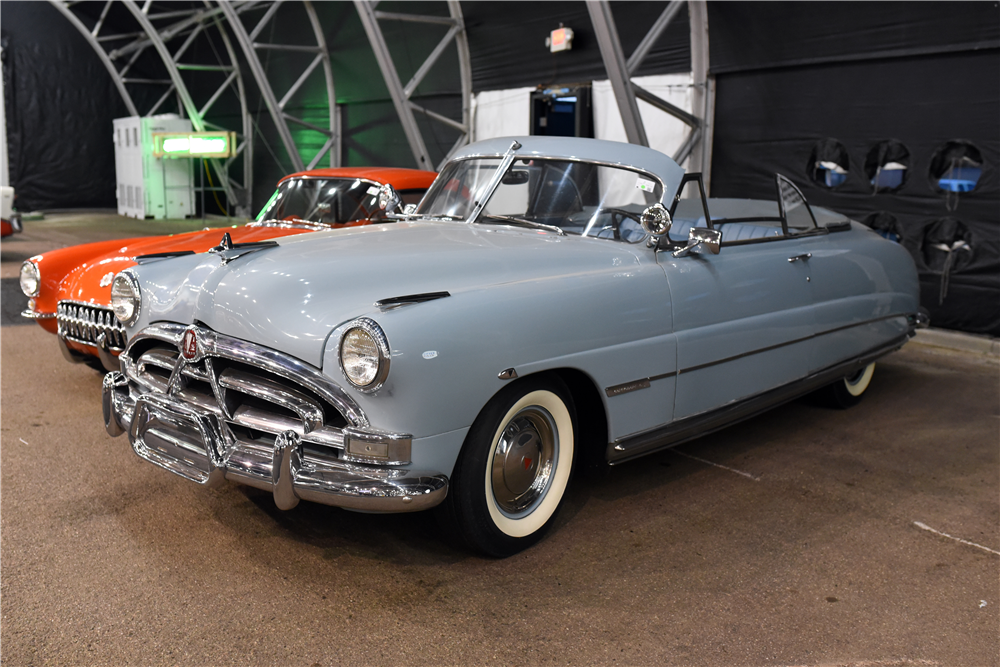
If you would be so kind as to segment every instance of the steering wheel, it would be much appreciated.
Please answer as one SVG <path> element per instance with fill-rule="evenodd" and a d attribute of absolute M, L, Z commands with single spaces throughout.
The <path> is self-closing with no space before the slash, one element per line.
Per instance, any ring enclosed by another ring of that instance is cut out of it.
<path fill-rule="evenodd" d="M 639 214 L 620 208 L 602 208 L 597 211 L 596 215 L 607 213 L 611 215 L 611 222 L 610 227 L 612 231 L 614 240 L 622 240 L 620 230 L 621 224 L 626 218 L 630 219 L 639 224 L 641 229 L 641 218 Z M 602 231 L 608 227 L 602 227 Z"/>

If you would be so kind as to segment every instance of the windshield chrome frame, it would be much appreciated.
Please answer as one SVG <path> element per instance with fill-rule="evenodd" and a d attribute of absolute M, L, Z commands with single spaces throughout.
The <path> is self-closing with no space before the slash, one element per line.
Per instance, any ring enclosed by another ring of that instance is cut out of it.
<path fill-rule="evenodd" d="M 516 157 L 515 151 L 523 147 L 519 142 L 513 141 L 504 156 L 494 176 L 488 184 L 483 196 L 479 198 L 473 210 L 465 221 L 468 224 L 475 223 L 484 209 L 509 168 L 514 161 Z"/>
<path fill-rule="evenodd" d="M 496 173 L 485 189 L 486 196 L 479 200 L 468 218 L 463 219 L 453 216 L 417 212 L 404 216 L 405 221 L 416 222 L 420 221 L 451 222 L 462 224 L 470 224 L 476 222 L 509 168 L 519 156 L 513 152 L 523 147 L 515 140 L 505 154 L 490 153 L 481 153 L 466 155 L 454 159 L 453 162 L 502 158 Z M 666 184 L 658 174 L 632 164 L 608 160 L 586 159 L 572 156 L 556 155 L 531 155 L 532 159 L 593 164 L 602 167 L 621 169 L 645 176 L 660 185 L 662 194 L 658 201 L 666 207 L 665 201 L 672 200 L 673 196 L 668 197 Z"/>

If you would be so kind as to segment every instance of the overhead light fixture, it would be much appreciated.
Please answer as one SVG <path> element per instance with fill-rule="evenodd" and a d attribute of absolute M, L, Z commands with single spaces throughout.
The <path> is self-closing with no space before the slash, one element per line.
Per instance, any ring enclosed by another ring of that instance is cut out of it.
<path fill-rule="evenodd" d="M 572 29 L 564 26 L 561 22 L 558 29 L 551 31 L 550 36 L 546 38 L 546 44 L 553 53 L 561 51 L 571 50 L 574 33 Z"/>

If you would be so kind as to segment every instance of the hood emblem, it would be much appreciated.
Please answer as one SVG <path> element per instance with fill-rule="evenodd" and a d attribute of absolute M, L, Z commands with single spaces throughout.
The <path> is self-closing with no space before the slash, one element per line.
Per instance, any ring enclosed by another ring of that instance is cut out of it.
<path fill-rule="evenodd" d="M 180 351 L 183 358 L 189 362 L 197 361 L 200 352 L 197 331 L 193 328 L 188 328 L 184 333 L 181 340 Z"/>
<path fill-rule="evenodd" d="M 112 284 L 114 276 L 114 272 L 110 272 L 101 277 L 99 284 L 100 287 L 106 287 Z"/>
<path fill-rule="evenodd" d="M 183 334 L 178 345 L 179 355 L 169 377 L 165 393 L 169 395 L 174 395 L 183 388 L 184 383 L 183 374 L 184 369 L 188 364 L 196 362 L 199 358 L 202 352 L 198 334 L 194 327 L 189 327 Z"/>
<path fill-rule="evenodd" d="M 266 241 L 242 243 L 233 243 L 230 234 L 225 232 L 219 245 L 208 250 L 208 252 L 219 256 L 222 264 L 223 265 L 246 254 L 272 247 L 278 246 L 277 241 Z"/>

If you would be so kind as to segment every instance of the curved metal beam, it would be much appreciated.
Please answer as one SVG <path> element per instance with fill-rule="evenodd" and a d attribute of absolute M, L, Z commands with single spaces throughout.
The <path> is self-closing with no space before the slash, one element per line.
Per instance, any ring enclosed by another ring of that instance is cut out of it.
<path fill-rule="evenodd" d="M 463 15 L 458 0 L 448 0 L 449 17 L 433 16 L 393 12 L 380 12 L 375 10 L 374 3 L 363 0 L 355 0 L 355 5 L 372 47 L 394 106 L 418 167 L 424 169 L 433 169 L 424 140 L 414 115 L 414 111 L 422 113 L 429 118 L 459 131 L 460 135 L 437 168 L 461 147 L 468 143 L 471 133 L 471 62 Z M 384 37 L 378 23 L 378 19 L 437 24 L 449 26 L 449 30 L 417 70 L 409 82 L 404 86 L 399 77 Z M 424 108 L 411 100 L 418 86 L 452 41 L 457 45 L 462 101 L 462 118 L 460 122 Z"/>
<path fill-rule="evenodd" d="M 114 65 L 92 32 L 86 28 L 80 20 L 70 11 L 68 7 L 58 0 L 49 0 L 50 4 L 63 14 L 88 42 L 95 51 L 109 73 L 131 116 L 138 116 L 139 114 L 132 99 L 125 86 L 123 81 Z"/>
<path fill-rule="evenodd" d="M 314 168 L 328 151 L 331 166 L 339 166 L 341 149 L 340 116 L 336 101 L 333 72 L 324 33 L 312 3 L 306 0 L 302 3 L 311 26 L 316 45 L 269 44 L 255 41 L 267 23 L 274 19 L 281 2 L 270 5 L 251 33 L 247 32 L 240 19 L 237 7 L 224 0 L 217 0 L 240 46 L 294 170 L 301 171 Z M 329 114 L 329 131 L 286 113 L 285 106 L 313 72 L 321 64 L 323 68 Z M 257 53 L 258 49 L 271 49 L 314 53 L 315 57 L 286 92 L 282 100 L 278 99 Z M 327 136 L 327 141 L 309 165 L 305 164 L 288 125 L 289 121 L 305 126 Z"/>
<path fill-rule="evenodd" d="M 610 7 L 606 0 L 588 0 L 586 4 L 591 19 L 608 76 L 614 93 L 629 144 L 630 143 L 648 147 L 648 140 L 630 79 L 628 70 Z"/>
<path fill-rule="evenodd" d="M 232 159 L 224 164 L 218 160 L 211 160 L 227 199 L 245 212 L 247 208 L 247 195 L 252 185 L 252 133 L 248 132 L 249 126 L 245 92 L 235 52 L 219 20 L 220 10 L 209 7 L 201 10 L 188 9 L 151 15 L 147 13 L 151 3 L 147 0 L 141 9 L 134 0 L 122 0 L 122 4 L 126 7 L 141 29 L 137 32 L 98 37 L 113 0 L 108 0 L 93 30 L 88 30 L 80 19 L 71 11 L 69 3 L 49 0 L 81 33 L 98 55 L 112 79 L 131 115 L 141 116 L 127 89 L 128 84 L 153 84 L 166 85 L 166 91 L 145 115 L 154 114 L 171 94 L 176 94 L 196 131 L 207 129 L 205 118 L 207 111 L 234 81 L 243 119 L 242 127 L 244 162 L 244 182 L 242 196 L 237 196 L 228 173 Z M 182 56 L 210 23 L 219 30 L 230 64 L 200 64 L 179 62 Z M 181 70 L 196 72 L 230 72 L 229 76 L 199 110 L 180 74 Z M 169 78 L 165 80 L 128 78 L 126 74 L 148 47 L 153 47 L 165 68 Z M 166 41 L 185 35 L 186 39 L 173 55 L 166 46 Z M 153 20 L 178 17 L 179 20 L 162 29 L 155 27 Z M 131 40 L 119 48 L 106 51 L 102 44 L 122 41 Z M 119 71 L 114 61 L 125 56 L 131 56 Z"/>
<path fill-rule="evenodd" d="M 710 195 L 715 95 L 714 80 L 709 73 L 709 32 L 707 6 L 705 0 L 689 0 L 692 69 L 693 81 L 692 108 L 702 121 L 700 143 L 696 150 L 692 152 L 690 166 L 692 171 L 701 171 L 706 191 Z"/>
<path fill-rule="evenodd" d="M 709 191 L 710 180 L 712 141 L 712 125 L 714 114 L 714 82 L 709 74 L 708 21 L 706 0 L 687 0 L 690 18 L 693 87 L 692 94 L 692 114 L 675 106 L 633 83 L 630 77 L 639 68 L 653 46 L 679 11 L 684 0 L 671 0 L 630 57 L 625 60 L 613 19 L 609 2 L 605 0 L 587 0 L 587 6 L 629 142 L 648 146 L 645 131 L 636 100 L 640 99 L 684 122 L 690 127 L 689 134 L 672 158 L 678 163 L 690 158 L 689 170 L 702 172 L 706 190 Z"/>

